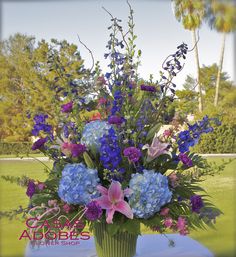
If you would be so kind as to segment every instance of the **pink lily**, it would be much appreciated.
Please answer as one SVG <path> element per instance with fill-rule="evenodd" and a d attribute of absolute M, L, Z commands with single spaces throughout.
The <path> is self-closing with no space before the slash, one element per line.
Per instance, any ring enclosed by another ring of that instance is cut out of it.
<path fill-rule="evenodd" d="M 168 153 L 167 149 L 169 145 L 168 143 L 162 143 L 157 136 L 158 135 L 155 135 L 152 142 L 151 146 L 147 145 L 149 144 L 144 145 L 142 149 L 148 149 L 148 160 L 150 161 L 154 159 L 163 154 L 167 154 Z"/>
<path fill-rule="evenodd" d="M 97 186 L 98 191 L 102 194 L 102 196 L 94 200 L 99 204 L 101 208 L 106 210 L 106 216 L 107 214 L 106 222 L 109 224 L 114 223 L 112 222 L 115 211 L 119 212 L 125 215 L 128 219 L 133 219 L 133 213 L 128 203 L 124 200 L 124 196 L 130 194 L 132 190 L 128 189 L 122 190 L 121 185 L 120 183 L 116 181 L 112 181 L 111 185 L 110 185 L 109 189 L 106 188 L 102 186 L 101 185 Z"/>

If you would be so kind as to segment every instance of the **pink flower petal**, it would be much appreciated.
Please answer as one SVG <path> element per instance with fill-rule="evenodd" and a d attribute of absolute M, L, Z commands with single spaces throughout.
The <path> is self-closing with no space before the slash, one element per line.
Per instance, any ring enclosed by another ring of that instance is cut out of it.
<path fill-rule="evenodd" d="M 115 211 L 117 211 L 125 215 L 127 218 L 132 219 L 133 219 L 133 213 L 129 205 L 126 201 L 121 201 L 114 206 Z"/>
<path fill-rule="evenodd" d="M 148 151 L 148 155 L 153 158 L 157 157 L 158 155 L 159 157 L 159 149 L 152 147 L 150 147 Z"/>
<path fill-rule="evenodd" d="M 117 181 L 113 181 L 110 186 L 108 190 L 108 194 L 109 200 L 113 203 L 117 202 L 124 198 L 123 192 L 122 191 L 121 184 Z"/>
<path fill-rule="evenodd" d="M 106 213 L 107 216 L 106 221 L 108 224 L 112 224 L 113 223 L 112 219 L 113 221 L 113 216 L 115 212 L 115 210 L 113 209 L 108 209 Z"/>
<path fill-rule="evenodd" d="M 161 210 L 160 215 L 163 216 L 169 215 L 168 214 L 170 209 L 166 207 L 162 209 Z"/>
<path fill-rule="evenodd" d="M 124 191 L 124 195 L 127 196 L 131 195 L 133 191 L 134 190 L 129 189 L 131 188 L 126 188 Z"/>
<path fill-rule="evenodd" d="M 157 137 L 154 137 L 152 142 L 151 147 L 155 147 L 154 148 L 158 147 L 160 142 Z"/>
<path fill-rule="evenodd" d="M 98 184 L 97 189 L 102 195 L 108 195 L 108 189 L 100 185 L 99 186 Z"/>
<path fill-rule="evenodd" d="M 104 195 L 96 199 L 95 200 L 100 206 L 102 209 L 110 209 L 112 208 L 112 204 L 109 200 L 108 196 Z"/>

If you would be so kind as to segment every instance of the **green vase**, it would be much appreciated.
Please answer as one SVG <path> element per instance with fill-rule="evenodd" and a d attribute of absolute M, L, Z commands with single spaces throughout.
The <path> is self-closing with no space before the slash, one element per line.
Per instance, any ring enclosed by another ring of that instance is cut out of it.
<path fill-rule="evenodd" d="M 133 257 L 136 253 L 136 245 L 138 236 L 136 235 L 131 234 L 127 232 L 119 232 L 112 236 L 108 233 L 107 228 L 108 225 L 105 223 L 98 223 L 94 225 L 94 236 L 96 248 L 97 256 L 100 257 Z"/>

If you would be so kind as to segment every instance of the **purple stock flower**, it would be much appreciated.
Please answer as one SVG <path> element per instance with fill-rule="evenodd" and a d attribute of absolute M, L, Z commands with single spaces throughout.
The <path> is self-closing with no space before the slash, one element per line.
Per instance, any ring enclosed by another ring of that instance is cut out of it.
<path fill-rule="evenodd" d="M 180 153 L 179 155 L 179 159 L 183 162 L 182 163 L 189 167 L 193 166 L 193 163 L 191 159 L 184 153 Z"/>
<path fill-rule="evenodd" d="M 85 145 L 81 144 L 72 144 L 71 151 L 72 157 L 77 157 L 79 156 L 86 151 L 86 149 Z"/>
<path fill-rule="evenodd" d="M 61 112 L 68 113 L 72 111 L 73 106 L 73 102 L 71 102 L 73 101 L 69 102 L 61 106 Z"/>
<path fill-rule="evenodd" d="M 85 145 L 81 144 L 76 144 L 65 142 L 61 145 L 62 153 L 66 155 L 66 156 L 70 156 L 75 157 L 75 158 L 79 156 L 86 151 L 86 149 Z"/>
<path fill-rule="evenodd" d="M 45 138 L 41 138 L 39 139 L 35 142 L 34 143 L 31 148 L 32 150 L 36 150 L 41 148 L 45 146 L 44 145 L 47 141 L 47 137 Z"/>
<path fill-rule="evenodd" d="M 198 213 L 200 212 L 200 210 L 204 205 L 203 201 L 202 200 L 201 196 L 197 195 L 193 195 L 193 197 L 192 195 L 190 199 L 191 203 L 192 211 Z"/>
<path fill-rule="evenodd" d="M 155 86 L 151 86 L 142 84 L 140 87 L 141 90 L 144 91 L 152 92 L 156 92 L 156 90 Z"/>
<path fill-rule="evenodd" d="M 88 220 L 93 221 L 97 220 L 97 219 L 101 218 L 102 214 L 102 209 L 99 204 L 95 201 L 93 201 L 91 202 L 86 205 L 87 209 L 85 215 Z"/>
<path fill-rule="evenodd" d="M 127 157 L 128 157 L 129 161 L 133 162 L 137 162 L 140 158 L 142 154 L 141 153 L 140 149 L 139 149 L 135 147 L 127 147 L 129 148 L 125 148 L 123 152 L 124 156 Z"/>
<path fill-rule="evenodd" d="M 120 117 L 116 115 L 113 115 L 108 118 L 108 123 L 111 124 L 121 125 L 124 121 L 124 118 L 122 117 Z"/>
<path fill-rule="evenodd" d="M 31 179 L 28 183 L 27 192 L 26 190 L 26 195 L 31 198 L 32 198 L 33 194 L 34 195 L 36 188 L 36 187 L 33 181 Z"/>

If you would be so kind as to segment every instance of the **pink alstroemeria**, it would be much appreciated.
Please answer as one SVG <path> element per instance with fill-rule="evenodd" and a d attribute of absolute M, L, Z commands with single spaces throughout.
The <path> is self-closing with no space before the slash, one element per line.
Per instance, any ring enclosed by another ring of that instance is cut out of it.
<path fill-rule="evenodd" d="M 133 219 L 133 213 L 128 203 L 124 200 L 124 196 L 130 194 L 132 190 L 128 189 L 122 190 L 121 185 L 120 183 L 116 181 L 112 181 L 111 185 L 110 185 L 109 189 L 106 188 L 102 186 L 101 185 L 97 186 L 98 191 L 102 194 L 102 196 L 94 200 L 99 204 L 101 208 L 106 210 L 106 216 L 107 214 L 106 222 L 111 225 L 115 211 L 119 212 L 125 215 L 128 219 Z"/>
<path fill-rule="evenodd" d="M 164 222 L 165 227 L 170 228 L 171 228 L 172 224 L 173 226 L 173 222 L 172 218 L 169 217 L 165 219 Z"/>
<path fill-rule="evenodd" d="M 163 154 L 168 154 L 168 152 L 167 150 L 169 146 L 169 143 L 162 143 L 157 136 L 158 135 L 155 135 L 152 142 L 151 146 L 147 145 L 149 144 L 144 145 L 142 149 L 148 149 L 148 159 L 151 160 L 152 160 Z"/>
<path fill-rule="evenodd" d="M 167 216 L 169 213 L 170 209 L 166 207 L 162 209 L 161 210 L 160 215 L 163 216 Z"/>

